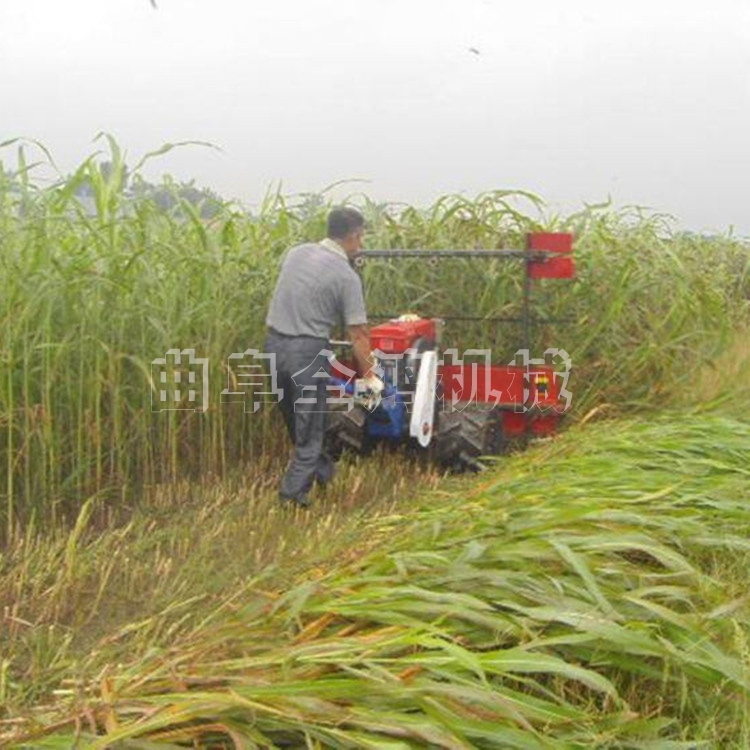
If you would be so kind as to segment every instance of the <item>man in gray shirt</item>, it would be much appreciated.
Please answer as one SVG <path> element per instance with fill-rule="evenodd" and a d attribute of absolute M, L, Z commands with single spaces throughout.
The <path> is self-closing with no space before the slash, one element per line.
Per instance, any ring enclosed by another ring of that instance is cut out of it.
<path fill-rule="evenodd" d="M 332 209 L 328 217 L 327 238 L 318 243 L 307 243 L 291 248 L 284 258 L 266 319 L 268 330 L 266 353 L 275 354 L 278 385 L 284 392 L 280 404 L 288 433 L 294 445 L 293 456 L 281 483 L 280 501 L 305 507 L 309 505 L 307 494 L 315 480 L 326 484 L 333 476 L 333 463 L 324 451 L 326 415 L 327 376 L 330 372 L 330 363 L 323 351 L 329 348 L 332 329 L 340 325 L 346 330 L 352 345 L 355 362 L 369 389 L 379 395 L 384 386 L 374 371 L 375 364 L 370 351 L 369 332 L 360 278 L 350 264 L 351 257 L 361 249 L 364 226 L 363 216 L 353 208 Z"/>

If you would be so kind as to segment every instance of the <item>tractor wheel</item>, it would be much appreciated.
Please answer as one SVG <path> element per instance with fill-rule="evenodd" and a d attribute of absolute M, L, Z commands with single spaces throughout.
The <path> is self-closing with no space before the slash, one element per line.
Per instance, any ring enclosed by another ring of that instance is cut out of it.
<path fill-rule="evenodd" d="M 344 409 L 338 410 L 329 410 L 327 414 L 325 445 L 326 451 L 335 461 L 346 451 L 361 454 L 366 453 L 369 447 L 366 430 L 367 410 L 361 406 L 354 406 L 349 412 Z"/>
<path fill-rule="evenodd" d="M 437 433 L 433 439 L 433 455 L 440 465 L 455 472 L 480 471 L 487 467 L 482 462 L 482 457 L 500 454 L 504 446 L 499 410 L 480 411 L 467 407 L 461 411 L 438 412 Z"/>

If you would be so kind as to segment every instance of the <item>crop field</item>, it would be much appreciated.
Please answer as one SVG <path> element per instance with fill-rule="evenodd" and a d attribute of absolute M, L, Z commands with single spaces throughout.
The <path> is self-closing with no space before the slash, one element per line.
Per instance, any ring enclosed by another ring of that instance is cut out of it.
<path fill-rule="evenodd" d="M 532 326 L 534 351 L 562 347 L 572 356 L 572 409 L 562 435 L 493 461 L 479 476 L 447 476 L 413 456 L 384 451 L 342 461 L 336 479 L 308 513 L 286 514 L 276 507 L 276 488 L 289 449 L 276 412 L 221 402 L 229 354 L 263 346 L 264 317 L 281 255 L 292 244 L 324 235 L 327 194 L 290 197 L 272 193 L 252 212 L 232 203 L 216 203 L 209 217 L 177 191 L 167 207 L 137 188 L 141 164 L 129 170 L 116 143 L 110 139 L 106 170 L 95 156 L 54 186 L 36 186 L 31 168 L 0 166 L 0 615 L 0 746 L 19 748 L 698 748 L 743 748 L 750 745 L 750 418 L 750 244 L 741 238 L 679 233 L 667 217 L 634 208 L 590 206 L 571 216 L 550 214 L 537 196 L 515 190 L 442 198 L 426 208 L 381 204 L 353 195 L 368 221 L 368 248 L 522 248 L 529 230 L 571 231 L 575 236 L 576 280 L 544 280 L 534 289 L 536 315 L 557 321 Z M 471 318 L 445 326 L 445 347 L 491 349 L 497 361 L 509 362 L 518 347 L 518 328 L 486 324 L 481 318 L 518 316 L 522 277 L 512 265 L 461 259 L 436 262 L 368 260 L 363 275 L 370 317 L 403 313 Z M 152 411 L 152 360 L 186 347 L 209 361 L 209 406 L 204 413 Z"/>

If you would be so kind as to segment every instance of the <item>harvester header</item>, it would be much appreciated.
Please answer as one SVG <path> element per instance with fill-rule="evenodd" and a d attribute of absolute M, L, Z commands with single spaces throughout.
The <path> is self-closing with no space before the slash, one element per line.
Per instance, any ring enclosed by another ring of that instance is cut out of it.
<path fill-rule="evenodd" d="M 524 361 L 506 364 L 453 361 L 447 356 L 456 352 L 441 352 L 442 327 L 457 318 L 441 316 L 424 318 L 414 315 L 397 315 L 370 330 L 371 348 L 380 357 L 385 387 L 382 400 L 376 408 L 368 410 L 354 400 L 356 389 L 351 375 L 353 363 L 334 360 L 333 381 L 342 388 L 342 395 L 352 395 L 352 403 L 330 414 L 328 434 L 330 447 L 335 453 L 344 448 L 365 451 L 374 441 L 414 442 L 443 465 L 458 470 L 479 468 L 481 457 L 501 452 L 517 439 L 554 433 L 569 405 L 561 396 L 567 382 L 559 383 L 553 365 L 529 358 L 533 281 L 540 279 L 569 279 L 575 276 L 572 235 L 565 233 L 538 232 L 527 235 L 526 249 L 377 249 L 361 251 L 354 265 L 377 259 L 423 258 L 428 259 L 454 258 L 501 259 L 522 263 L 524 271 L 521 313 L 520 318 L 466 318 L 462 319 L 520 323 L 522 332 L 519 352 L 526 352 Z"/>

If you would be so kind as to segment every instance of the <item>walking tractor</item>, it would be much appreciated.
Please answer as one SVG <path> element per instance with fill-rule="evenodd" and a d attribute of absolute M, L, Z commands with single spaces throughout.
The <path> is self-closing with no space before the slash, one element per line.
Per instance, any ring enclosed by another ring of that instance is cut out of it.
<path fill-rule="evenodd" d="M 379 399 L 373 400 L 360 393 L 352 362 L 344 358 L 332 360 L 331 386 L 341 395 L 329 409 L 326 444 L 335 456 L 346 450 L 364 452 L 376 442 L 410 443 L 445 467 L 458 471 L 482 469 L 481 458 L 503 452 L 515 442 L 555 432 L 569 405 L 565 388 L 568 372 L 560 373 L 558 363 L 529 358 L 533 281 L 545 278 L 569 279 L 574 276 L 572 235 L 560 233 L 529 233 L 525 250 L 365 250 L 354 261 L 359 264 L 370 259 L 422 258 L 427 259 L 454 258 L 502 259 L 522 265 L 524 274 L 520 317 L 509 321 L 520 324 L 521 341 L 513 364 L 501 364 L 453 361 L 441 349 L 441 332 L 451 317 L 422 318 L 416 315 L 400 315 L 370 329 L 371 348 L 378 358 L 385 387 Z"/>

